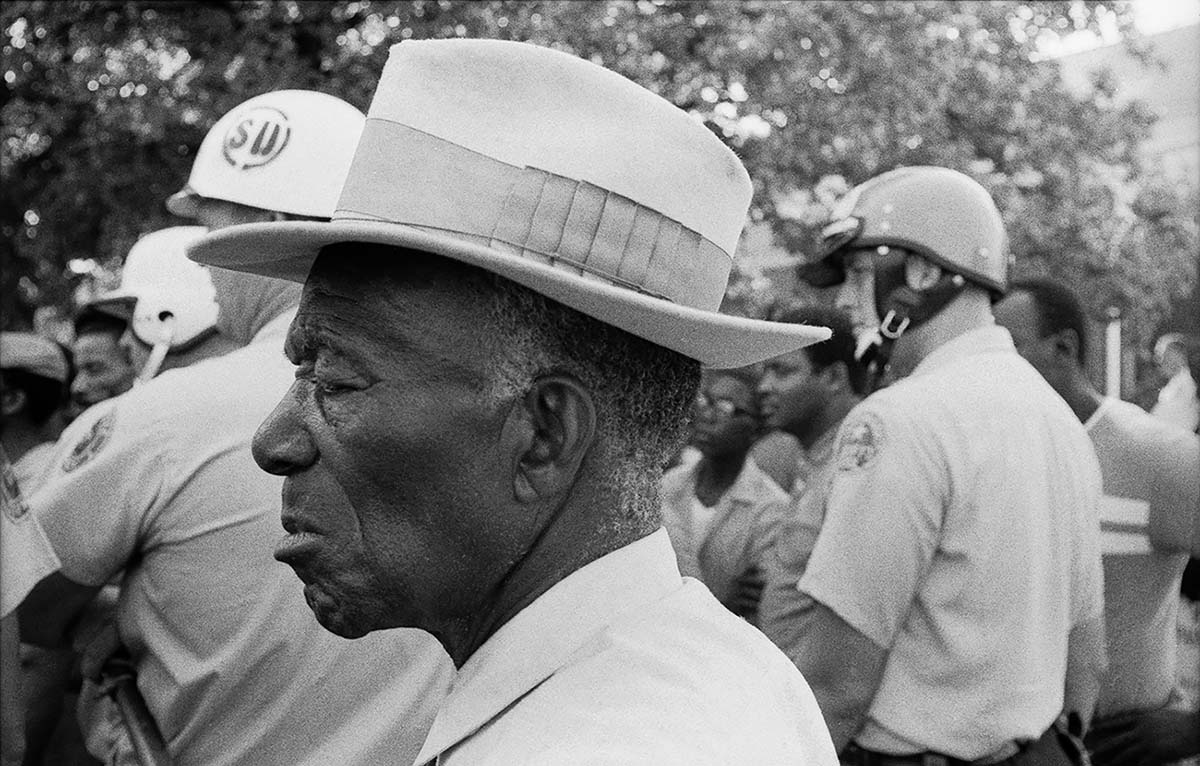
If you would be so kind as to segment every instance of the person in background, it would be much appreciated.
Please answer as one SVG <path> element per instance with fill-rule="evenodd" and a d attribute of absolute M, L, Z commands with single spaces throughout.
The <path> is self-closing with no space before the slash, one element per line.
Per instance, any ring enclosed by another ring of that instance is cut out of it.
<path fill-rule="evenodd" d="M 30 513 L 6 450 L 0 440 L 0 766 L 21 766 L 25 757 L 26 705 L 20 661 L 19 624 L 16 609 L 36 583 L 57 569 L 59 562 L 36 518 Z"/>
<path fill-rule="evenodd" d="M 70 368 L 66 352 L 55 342 L 34 333 L 4 332 L 0 337 L 0 443 L 11 460 L 14 479 L 25 494 L 36 491 L 50 474 L 55 442 L 62 427 L 57 416 L 69 406 Z M 61 713 L 65 710 L 70 715 L 71 706 L 63 701 L 73 699 L 67 688 L 78 683 L 72 679 L 74 656 L 70 649 L 48 649 L 23 643 L 18 649 L 25 725 L 24 738 L 24 757 L 31 763 L 42 763 Z M 78 746 L 78 727 L 68 717 L 68 738 Z"/>
<path fill-rule="evenodd" d="M 701 453 L 697 461 L 671 469 L 662 476 L 662 519 L 674 549 L 681 574 L 700 579 L 726 608 L 755 624 L 762 585 L 761 561 L 773 538 L 776 519 L 772 509 L 786 500 L 786 493 L 747 456 L 760 430 L 760 416 L 756 393 L 757 378 L 751 369 L 709 371 L 702 377 L 688 442 Z"/>
<path fill-rule="evenodd" d="M 250 225 L 214 233 L 189 249 L 200 263 L 304 281 L 304 296 L 285 345 L 296 379 L 254 438 L 254 456 L 263 469 L 284 478 L 283 540 L 275 555 L 296 570 L 319 622 L 343 637 L 417 626 L 437 636 L 459 671 L 417 760 L 420 764 L 683 763 L 834 763 L 835 757 L 811 694 L 796 669 L 756 630 L 723 608 L 700 582 L 681 577 L 658 511 L 661 467 L 681 440 L 702 365 L 739 368 L 825 337 L 827 331 L 718 314 L 752 184 L 735 155 L 704 127 L 658 96 L 587 60 L 525 43 L 464 39 L 408 41 L 393 46 L 333 222 Z M 390 710 L 378 722 L 407 725 Z"/>
<path fill-rule="evenodd" d="M 898 168 L 855 187 L 837 207 L 819 260 L 801 274 L 817 286 L 840 285 L 836 304 L 849 312 L 857 334 L 874 346 L 894 382 L 868 396 L 845 417 L 835 440 L 833 477 L 821 530 L 797 589 L 809 600 L 799 615 L 795 660 L 812 685 L 844 762 L 858 764 L 918 764 L 950 760 L 1034 764 L 1083 761 L 1077 735 L 1093 709 L 1104 659 L 1102 580 L 1096 512 L 1101 489 L 1099 468 L 1085 430 L 1064 402 L 1017 352 L 1008 333 L 994 325 L 990 300 L 1006 289 L 1008 253 L 1004 225 L 994 202 L 982 185 L 958 171 L 929 166 Z"/>
<path fill-rule="evenodd" d="M 225 354 L 241 345 L 220 332 L 217 326 L 219 309 L 212 280 L 207 270 L 186 259 L 185 247 L 208 232 L 203 226 L 176 226 L 144 234 L 131 248 L 123 263 L 120 287 L 91 301 L 86 310 L 112 317 L 129 317 L 120 344 L 136 375 L 134 383 L 145 382 L 161 372 Z"/>
<path fill-rule="evenodd" d="M 113 709 L 104 705 L 92 719 L 90 745 L 107 762 L 164 753 L 174 765 L 411 763 L 449 681 L 450 663 L 430 635 L 401 630 L 352 643 L 324 631 L 305 607 L 304 593 L 270 555 L 277 541 L 282 481 L 257 470 L 249 449 L 254 430 L 295 377 L 282 352 L 283 338 L 299 298 L 299 286 L 281 280 L 223 271 L 213 278 L 219 330 L 245 347 L 147 379 L 126 394 L 90 408 L 64 433 L 51 480 L 28 501 L 63 563 L 60 571 L 41 581 L 21 606 L 22 628 L 41 644 L 59 644 L 97 590 L 117 574 L 122 579 L 116 614 L 120 643 L 108 665 L 136 670 L 136 687 L 109 673 L 104 683 L 133 705 L 120 708 L 124 728 L 112 729 Z M 357 109 L 335 97 L 309 91 L 277 91 L 252 98 L 218 120 L 198 151 L 191 178 L 194 191 L 238 199 L 212 201 L 212 205 L 276 227 L 291 217 L 330 217 L 365 119 Z M 404 720 L 404 726 L 382 725 L 383 711 Z M 125 715 L 140 704 L 146 715 Z"/>
<path fill-rule="evenodd" d="M 27 494 L 41 486 L 47 473 L 60 426 L 55 416 L 66 406 L 71 385 L 69 360 L 64 349 L 54 342 L 37 334 L 24 332 L 2 332 L 0 339 L 0 438 L 11 461 L 18 481 Z"/>
<path fill-rule="evenodd" d="M 1175 671 L 1175 633 L 1180 578 L 1191 552 L 1200 504 L 1200 439 L 1151 416 L 1138 406 L 1101 395 L 1086 375 L 1089 340 L 1086 314 L 1076 295 L 1063 285 L 1049 280 L 1028 280 L 1015 283 L 994 311 L 999 324 L 1009 330 L 1019 353 L 1036 368 L 1085 425 L 1100 462 L 1104 492 L 1100 515 L 1105 591 L 1105 621 L 1109 661 L 1102 679 L 1094 724 L 1087 741 L 1095 766 L 1121 766 L 1172 761 L 1200 753 L 1200 717 L 1195 713 L 1171 708 Z"/>
<path fill-rule="evenodd" d="M 1154 359 L 1160 373 L 1166 381 L 1151 412 L 1155 416 L 1188 432 L 1195 432 L 1200 422 L 1200 405 L 1197 398 L 1197 385 L 1188 364 L 1188 346 L 1186 336 L 1181 333 L 1169 333 L 1160 337 L 1154 346 Z"/>
<path fill-rule="evenodd" d="M 788 434 L 799 442 L 803 451 L 803 459 L 793 485 L 788 488 L 794 498 L 801 494 L 817 470 L 828 462 L 837 428 L 844 417 L 867 393 L 867 371 L 855 356 L 855 338 L 848 314 L 838 309 L 816 306 L 797 306 L 783 310 L 771 317 L 776 321 L 829 327 L 834 332 L 830 340 L 769 360 L 765 364 L 758 392 L 765 426 Z"/>
<path fill-rule="evenodd" d="M 868 370 L 855 355 L 856 341 L 849 315 L 839 309 L 816 306 L 802 306 L 786 310 L 775 317 L 779 321 L 826 326 L 833 330 L 830 340 L 767 361 L 759 393 L 767 424 L 793 434 L 806 448 L 805 472 L 793 491 L 785 509 L 781 512 L 778 532 L 766 559 L 759 627 L 791 658 L 796 653 L 797 616 L 807 603 L 797 587 L 823 521 L 829 486 L 834 472 L 832 457 L 834 438 L 844 417 L 863 399 L 868 383 Z"/>
<path fill-rule="evenodd" d="M 122 316 L 115 316 L 108 312 L 98 310 L 90 305 L 85 305 L 78 313 L 74 322 L 75 335 L 71 348 L 77 370 L 71 385 L 72 414 L 75 415 L 90 406 L 128 391 L 132 386 L 137 374 L 127 352 L 121 345 L 121 339 L 128 327 L 129 313 L 127 307 L 122 307 Z"/>

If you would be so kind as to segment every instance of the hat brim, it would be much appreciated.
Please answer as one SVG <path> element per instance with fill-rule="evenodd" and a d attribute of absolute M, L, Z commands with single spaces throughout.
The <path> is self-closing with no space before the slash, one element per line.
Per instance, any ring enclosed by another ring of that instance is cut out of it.
<path fill-rule="evenodd" d="M 169 212 L 177 216 L 189 219 L 196 219 L 199 211 L 198 196 L 194 190 L 189 186 L 170 196 L 165 203 Z"/>
<path fill-rule="evenodd" d="M 831 334 L 828 328 L 756 320 L 692 308 L 613 285 L 563 265 L 552 265 L 466 241 L 457 237 L 388 222 L 346 220 L 329 222 L 286 222 L 245 224 L 214 231 L 187 248 L 189 257 L 203 264 L 304 283 L 321 247 L 344 242 L 362 242 L 408 248 L 439 255 L 493 272 L 594 318 L 696 360 L 711 368 L 735 368 L 750 365 L 827 339 Z"/>

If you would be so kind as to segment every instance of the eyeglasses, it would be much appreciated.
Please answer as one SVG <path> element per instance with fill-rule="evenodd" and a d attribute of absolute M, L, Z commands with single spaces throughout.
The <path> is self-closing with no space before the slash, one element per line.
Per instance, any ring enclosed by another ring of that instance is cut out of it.
<path fill-rule="evenodd" d="M 714 409 L 724 417 L 733 417 L 738 415 L 755 416 L 754 412 L 741 407 L 731 400 L 723 397 L 711 397 L 703 392 L 699 392 L 694 403 L 697 410 L 703 410 Z"/>

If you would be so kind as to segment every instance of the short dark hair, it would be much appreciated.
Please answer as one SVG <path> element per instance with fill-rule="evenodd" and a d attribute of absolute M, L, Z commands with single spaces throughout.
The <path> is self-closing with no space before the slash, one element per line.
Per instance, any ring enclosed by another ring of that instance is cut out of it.
<path fill-rule="evenodd" d="M 829 327 L 833 332 L 829 339 L 806 347 L 805 350 L 812 365 L 819 370 L 837 363 L 844 364 L 852 391 L 861 395 L 868 393 L 869 379 L 868 370 L 856 356 L 856 340 L 851 319 L 845 311 L 833 307 L 811 304 L 797 304 L 776 309 L 770 318 L 775 321 Z"/>
<path fill-rule="evenodd" d="M 114 316 L 90 308 L 86 308 L 79 313 L 74 322 L 74 327 L 76 336 L 93 333 L 109 334 L 116 340 L 120 338 L 127 328 L 128 323 Z"/>
<path fill-rule="evenodd" d="M 1035 308 L 1038 332 L 1041 338 L 1067 330 L 1074 331 L 1078 339 L 1076 361 L 1081 365 L 1085 364 L 1089 345 L 1087 321 L 1086 314 L 1078 297 L 1071 289 L 1059 282 L 1046 278 L 1030 278 L 1012 282 L 1008 294 L 1023 293 L 1030 295 Z"/>
<path fill-rule="evenodd" d="M 27 402 L 26 414 L 34 425 L 42 426 L 66 403 L 69 386 L 61 381 L 35 374 L 27 370 L 19 368 L 7 368 L 0 371 L 3 382 L 3 387 L 23 391 Z"/>

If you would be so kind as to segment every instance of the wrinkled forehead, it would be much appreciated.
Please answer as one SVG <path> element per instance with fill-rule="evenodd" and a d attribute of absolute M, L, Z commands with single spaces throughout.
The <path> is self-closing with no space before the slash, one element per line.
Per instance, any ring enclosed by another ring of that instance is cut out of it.
<path fill-rule="evenodd" d="M 478 294 L 451 271 L 445 272 L 418 259 L 403 265 L 383 263 L 371 258 L 340 257 L 336 254 L 318 256 L 305 283 L 298 312 L 293 325 L 293 342 L 311 340 L 312 335 L 379 347 L 383 350 L 442 347 L 447 351 L 486 341 L 486 309 Z"/>

